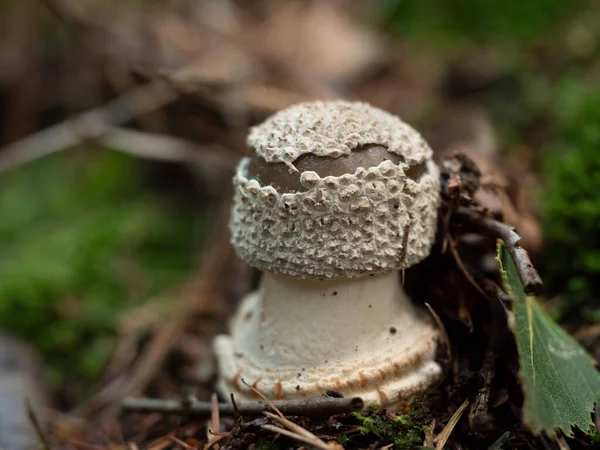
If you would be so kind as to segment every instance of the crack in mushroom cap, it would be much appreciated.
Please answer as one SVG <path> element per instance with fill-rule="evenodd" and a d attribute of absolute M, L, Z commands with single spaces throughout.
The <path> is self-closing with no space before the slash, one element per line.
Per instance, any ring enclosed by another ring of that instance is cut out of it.
<path fill-rule="evenodd" d="M 384 146 L 391 152 L 400 155 L 409 166 L 419 164 L 432 157 L 432 151 L 419 133 L 396 116 L 363 102 L 338 101 L 320 101 L 297 104 L 276 113 L 261 124 L 251 129 L 247 142 L 265 161 L 273 163 L 278 162 L 286 164 L 293 171 L 297 171 L 293 164 L 296 159 L 306 154 L 336 158 L 343 155 L 348 155 L 354 149 L 361 146 L 374 144 Z"/>
<path fill-rule="evenodd" d="M 299 104 L 280 112 L 252 130 L 248 141 L 260 156 L 271 162 L 283 162 L 290 166 L 301 154 L 312 153 L 322 156 L 338 157 L 361 145 L 380 144 L 403 158 L 399 165 L 387 160 L 374 167 L 359 167 L 351 174 L 321 177 L 314 171 L 301 172 L 300 181 L 307 191 L 297 192 L 280 192 L 271 185 L 264 186 L 248 175 L 249 158 L 241 160 L 234 178 L 235 191 L 230 226 L 232 243 L 241 258 L 259 269 L 293 276 L 315 278 L 359 277 L 369 273 L 380 273 L 412 266 L 428 256 L 435 239 L 439 201 L 439 170 L 431 158 L 432 152 L 420 135 L 397 117 L 363 103 L 336 101 Z M 424 169 L 415 180 L 406 172 L 416 165 L 423 165 Z"/>

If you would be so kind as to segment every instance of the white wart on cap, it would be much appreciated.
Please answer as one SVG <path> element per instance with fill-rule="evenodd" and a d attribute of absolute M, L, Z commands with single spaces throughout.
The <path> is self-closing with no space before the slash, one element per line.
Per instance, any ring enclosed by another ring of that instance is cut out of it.
<path fill-rule="evenodd" d="M 261 183 L 261 177 L 250 176 L 251 161 L 248 157 L 241 161 L 234 179 L 235 193 L 230 227 L 234 246 L 241 257 L 259 269 L 293 276 L 319 278 L 355 277 L 370 273 L 379 273 L 410 266 L 419 262 L 428 255 L 435 238 L 437 213 L 439 202 L 439 179 L 437 166 L 432 162 L 432 151 L 418 132 L 395 116 L 364 103 L 339 101 L 305 103 L 293 106 L 276 114 L 250 131 L 248 143 L 258 158 L 280 173 L 280 177 L 288 176 L 293 189 L 282 188 L 275 183 Z M 343 162 L 354 152 L 375 147 L 383 148 L 389 157 L 376 165 L 354 167 Z M 328 164 L 334 167 L 335 176 L 318 174 Z M 350 166 L 347 172 L 339 173 L 345 166 Z"/>

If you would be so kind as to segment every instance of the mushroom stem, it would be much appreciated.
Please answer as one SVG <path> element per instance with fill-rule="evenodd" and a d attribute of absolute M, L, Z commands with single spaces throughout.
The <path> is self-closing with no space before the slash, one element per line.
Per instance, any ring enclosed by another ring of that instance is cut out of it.
<path fill-rule="evenodd" d="M 400 288 L 397 272 L 391 272 L 387 274 L 350 279 L 333 279 L 301 280 L 288 276 L 265 272 L 258 292 L 244 303 L 234 324 L 236 348 L 239 353 L 251 355 L 255 362 L 266 368 L 331 365 L 354 358 L 364 346 L 375 348 L 388 345 L 393 341 L 402 341 L 405 334 L 410 333 L 414 327 L 415 309 Z M 296 336 L 295 342 L 290 342 L 290 336 Z"/>
<path fill-rule="evenodd" d="M 216 347 L 226 376 L 221 379 L 221 389 L 224 394 L 233 391 L 237 400 L 252 400 L 252 394 L 240 380 L 253 384 L 267 396 L 286 400 L 321 394 L 328 390 L 334 390 L 346 395 L 364 395 L 366 401 L 389 405 L 410 399 L 417 390 L 421 390 L 439 376 L 440 369 L 433 359 L 437 332 L 424 312 L 413 305 L 400 286 L 398 271 L 350 279 L 326 279 L 306 280 L 268 272 L 264 273 L 259 289 L 245 298 L 232 322 L 232 336 L 219 336 Z M 233 380 L 230 386 L 227 380 Z"/>

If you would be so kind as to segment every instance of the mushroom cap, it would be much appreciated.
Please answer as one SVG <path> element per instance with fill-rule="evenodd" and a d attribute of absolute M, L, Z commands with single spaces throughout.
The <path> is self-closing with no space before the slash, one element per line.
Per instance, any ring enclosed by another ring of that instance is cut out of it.
<path fill-rule="evenodd" d="M 306 153 L 334 160 L 364 145 L 381 145 L 402 158 L 398 165 L 388 160 L 370 168 L 358 167 L 354 172 L 338 176 L 320 177 L 315 171 L 300 172 L 300 182 L 306 190 L 299 192 L 279 191 L 271 185 L 261 185 L 259 181 L 248 175 L 249 157 L 241 160 L 234 178 L 234 199 L 230 224 L 233 245 L 239 255 L 251 265 L 263 270 L 294 276 L 319 278 L 356 277 L 410 267 L 428 256 L 435 239 L 439 201 L 439 171 L 432 159 L 432 151 L 418 132 L 397 117 L 365 103 L 341 101 L 301 103 L 279 112 L 250 131 L 248 142 L 259 157 L 270 163 L 285 163 L 291 172 L 298 172 L 293 162 Z"/>
<path fill-rule="evenodd" d="M 391 152 L 402 156 L 410 167 L 432 158 L 432 151 L 418 132 L 395 116 L 363 102 L 337 101 L 317 101 L 297 104 L 276 113 L 261 124 L 251 129 L 247 141 L 248 145 L 261 157 L 266 161 L 272 163 L 280 162 L 287 164 L 291 171 L 296 171 L 293 162 L 302 155 L 313 154 L 318 156 L 335 158 L 350 154 L 353 149 L 366 145 L 374 144 L 384 146 Z"/>

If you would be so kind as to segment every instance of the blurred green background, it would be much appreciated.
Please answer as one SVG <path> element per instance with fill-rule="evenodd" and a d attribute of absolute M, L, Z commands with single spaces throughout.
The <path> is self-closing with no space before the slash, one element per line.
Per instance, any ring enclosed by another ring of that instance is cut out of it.
<path fill-rule="evenodd" d="M 122 312 L 151 301 L 168 304 L 195 266 L 201 252 L 207 222 L 215 223 L 201 203 L 201 195 L 181 191 L 198 189 L 193 182 L 176 182 L 177 188 L 167 187 L 182 176 L 183 170 L 172 172 L 157 163 L 151 163 L 90 144 L 69 150 L 0 174 L 0 328 L 33 344 L 42 351 L 53 387 L 70 383 L 74 398 L 89 392 L 112 354 Z M 533 193 L 544 236 L 543 250 L 533 256 L 546 284 L 549 297 L 559 296 L 561 301 L 554 311 L 562 321 L 580 323 L 600 320 L 600 10 L 597 2 L 562 0 L 484 0 L 475 2 L 464 0 L 381 0 L 363 5 L 360 15 L 368 26 L 417 51 L 423 51 L 464 72 L 465 63 L 484 56 L 471 75 L 475 80 L 465 92 L 455 85 L 439 101 L 449 103 L 459 95 L 489 111 L 504 154 L 518 157 L 524 146 L 533 150 L 534 162 L 528 167 L 543 179 L 542 185 Z M 43 56 L 61 52 L 61 43 L 72 38 L 61 23 L 46 23 L 42 48 L 35 50 Z M 10 115 L 6 89 L 1 98 L 3 117 Z M 11 18 L 11 2 L 1 2 L 3 17 Z M 135 8 L 145 4 L 135 1 Z"/>

